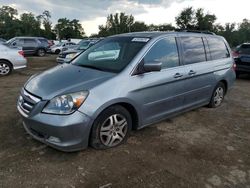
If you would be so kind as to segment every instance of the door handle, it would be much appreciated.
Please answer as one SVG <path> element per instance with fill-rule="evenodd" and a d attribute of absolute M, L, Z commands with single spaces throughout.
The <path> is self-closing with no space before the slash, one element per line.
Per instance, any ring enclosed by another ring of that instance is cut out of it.
<path fill-rule="evenodd" d="M 178 73 L 177 72 L 174 76 L 174 78 L 179 78 L 183 76 L 182 74 Z"/>
<path fill-rule="evenodd" d="M 192 76 L 190 75 L 195 75 L 197 73 L 195 71 L 191 70 L 190 70 L 188 74 L 188 75 Z"/>

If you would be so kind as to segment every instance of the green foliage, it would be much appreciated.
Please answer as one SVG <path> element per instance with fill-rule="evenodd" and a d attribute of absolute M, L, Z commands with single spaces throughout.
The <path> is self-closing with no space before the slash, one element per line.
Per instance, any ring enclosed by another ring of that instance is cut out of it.
<path fill-rule="evenodd" d="M 69 19 L 65 18 L 60 18 L 55 26 L 55 31 L 60 39 L 78 38 L 80 38 L 84 37 L 85 34 L 81 24 L 80 25 L 79 20 L 73 19 L 71 22 Z"/>
<path fill-rule="evenodd" d="M 113 15 L 113 14 L 108 15 L 106 23 L 106 25 L 100 25 L 99 28 L 99 34 L 97 35 L 105 37 L 106 36 L 117 34 L 131 32 L 132 25 L 134 24 L 134 17 L 131 15 L 127 15 L 124 13 L 117 13 Z M 138 22 L 137 21 L 137 26 L 139 26 Z"/>
<path fill-rule="evenodd" d="M 2 38 L 9 39 L 16 36 L 41 36 L 45 37 L 49 39 L 56 39 L 56 34 L 58 34 L 60 39 L 65 38 L 82 38 L 84 35 L 84 31 L 81 24 L 80 25 L 79 20 L 74 19 L 72 20 L 64 20 L 64 18 L 58 20 L 58 24 L 56 24 L 55 30 L 52 29 L 51 14 L 50 12 L 46 10 L 40 15 L 36 16 L 32 13 L 24 13 L 20 15 L 20 19 L 17 18 L 18 14 L 17 10 L 9 6 L 2 6 L 0 9 L 0 37 Z M 59 33 L 57 32 L 59 28 L 63 28 Z"/>

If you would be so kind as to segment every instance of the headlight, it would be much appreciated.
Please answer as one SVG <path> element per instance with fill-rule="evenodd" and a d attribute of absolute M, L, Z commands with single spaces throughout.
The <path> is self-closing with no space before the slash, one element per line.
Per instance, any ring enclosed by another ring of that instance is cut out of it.
<path fill-rule="evenodd" d="M 82 104 L 86 99 L 88 95 L 88 92 L 86 91 L 81 91 L 83 92 L 78 92 L 64 95 L 58 96 L 49 101 L 49 102 L 45 107 L 42 112 L 46 113 L 55 114 L 70 114 L 77 110 Z"/>
<path fill-rule="evenodd" d="M 78 54 L 76 53 L 72 53 L 65 56 L 67 57 L 65 58 L 72 59 Z"/>

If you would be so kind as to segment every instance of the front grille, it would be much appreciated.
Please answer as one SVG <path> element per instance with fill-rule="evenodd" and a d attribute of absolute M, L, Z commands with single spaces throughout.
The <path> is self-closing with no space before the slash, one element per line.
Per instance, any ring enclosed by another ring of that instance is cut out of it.
<path fill-rule="evenodd" d="M 40 99 L 36 97 L 33 95 L 32 95 L 24 90 L 23 89 L 23 93 L 22 91 L 21 94 L 18 99 L 18 104 L 21 109 L 25 114 L 29 114 L 37 103 L 41 100 Z"/>

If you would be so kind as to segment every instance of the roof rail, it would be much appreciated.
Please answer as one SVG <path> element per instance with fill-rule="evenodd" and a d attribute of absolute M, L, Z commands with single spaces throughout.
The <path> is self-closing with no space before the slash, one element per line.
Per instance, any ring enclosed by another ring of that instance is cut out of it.
<path fill-rule="evenodd" d="M 208 34 L 213 35 L 217 35 L 213 32 L 208 31 L 196 30 L 187 30 L 177 29 L 174 31 L 181 32 L 186 32 L 199 33 Z"/>

